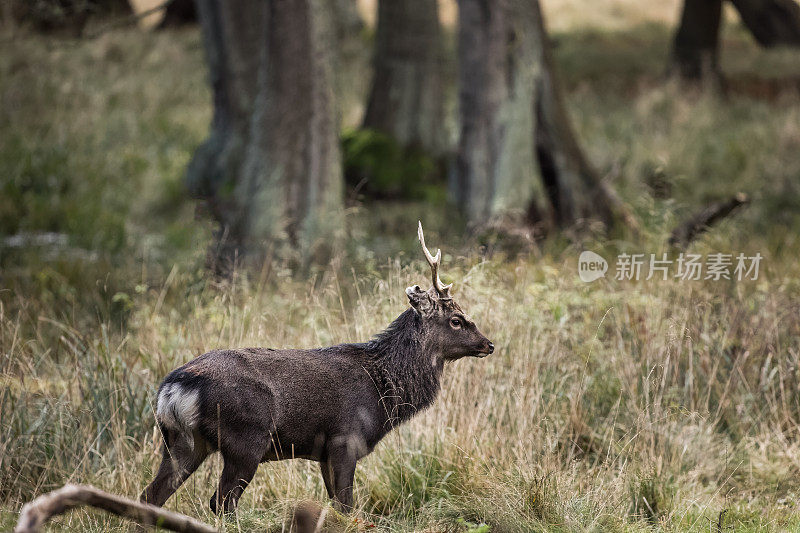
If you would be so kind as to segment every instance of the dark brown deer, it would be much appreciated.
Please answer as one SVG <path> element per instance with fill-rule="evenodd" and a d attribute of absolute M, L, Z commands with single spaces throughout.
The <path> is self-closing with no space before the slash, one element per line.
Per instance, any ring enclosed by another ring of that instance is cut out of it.
<path fill-rule="evenodd" d="M 140 496 L 143 501 L 161 506 L 213 451 L 221 451 L 224 463 L 219 485 L 209 504 L 213 512 L 231 512 L 261 462 L 295 458 L 318 460 L 327 492 L 340 510 L 352 510 L 354 473 L 358 459 L 366 456 L 391 429 L 428 407 L 438 394 L 444 363 L 468 356 L 485 357 L 495 348 L 450 296 L 451 285 L 443 285 L 438 275 L 442 251 L 432 256 L 425 246 L 421 223 L 417 232 L 432 273 L 433 286 L 426 292 L 416 285 L 405 290 L 411 305 L 387 329 L 368 342 L 308 350 L 255 348 L 210 351 L 169 373 L 159 388 L 156 415 L 163 437 L 163 458 L 155 478 Z"/>

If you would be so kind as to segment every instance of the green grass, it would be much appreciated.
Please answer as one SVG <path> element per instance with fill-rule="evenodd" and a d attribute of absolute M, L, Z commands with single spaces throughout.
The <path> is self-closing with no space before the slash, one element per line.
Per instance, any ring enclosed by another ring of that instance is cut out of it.
<path fill-rule="evenodd" d="M 386 438 L 360 466 L 356 478 L 357 511 L 353 517 L 331 517 L 349 530 L 485 531 L 714 531 L 722 513 L 722 531 L 785 531 L 800 528 L 800 442 L 797 429 L 800 418 L 800 268 L 797 263 L 800 195 L 800 96 L 788 88 L 767 101 L 736 93 L 727 98 L 685 92 L 661 78 L 670 32 L 659 25 L 619 31 L 581 31 L 556 35 L 570 113 L 591 160 L 612 182 L 643 225 L 638 240 L 569 242 L 555 238 L 519 258 L 484 257 L 452 227 L 446 208 L 412 203 L 353 208 L 347 213 L 353 242 L 348 256 L 317 272 L 313 283 L 297 279 L 280 264 L 266 264 L 260 272 L 220 286 L 205 279 L 202 260 L 211 229 L 184 194 L 180 178 L 193 149 L 206 133 L 210 113 L 201 42 L 195 29 L 148 34 L 124 29 L 85 43 L 24 36 L 6 44 L 0 59 L 0 234 L 55 232 L 66 234 L 66 245 L 0 249 L 0 530 L 11 528 L 22 503 L 68 481 L 90 483 L 122 495 L 137 496 L 158 464 L 158 438 L 153 415 L 154 390 L 168 370 L 213 347 L 254 345 L 308 347 L 369 338 L 406 308 L 405 286 L 429 279 L 414 238 L 416 219 L 423 218 L 430 245 L 445 248 L 445 278 L 455 282 L 456 298 L 498 347 L 490 359 L 461 361 L 447 367 L 443 391 L 435 406 Z M 576 272 L 577 254 L 588 248 L 610 258 L 621 250 L 660 254 L 671 227 L 701 204 L 739 191 L 749 192 L 755 202 L 699 240 L 693 252 L 759 252 L 765 256 L 761 277 L 756 282 L 580 282 Z M 166 505 L 231 531 L 279 528 L 298 501 L 327 503 L 316 465 L 301 461 L 262 465 L 234 520 L 219 521 L 206 508 L 221 465 L 215 456 Z M 733 74 L 772 78 L 791 52 L 762 52 L 735 29 L 726 30 L 724 65 Z M 52 530 L 124 531 L 125 522 L 83 509 L 54 520 Z"/>

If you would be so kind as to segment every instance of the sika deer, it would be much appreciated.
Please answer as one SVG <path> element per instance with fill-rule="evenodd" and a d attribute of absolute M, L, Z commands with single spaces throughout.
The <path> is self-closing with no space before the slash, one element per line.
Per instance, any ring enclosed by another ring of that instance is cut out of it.
<path fill-rule="evenodd" d="M 214 512 L 231 512 L 261 462 L 295 458 L 318 460 L 327 492 L 340 510 L 353 509 L 353 482 L 356 462 L 368 454 L 391 429 L 429 406 L 438 394 L 444 363 L 468 356 L 486 357 L 495 348 L 449 295 L 450 285 L 443 285 L 438 275 L 442 251 L 432 256 L 425 246 L 421 223 L 417 233 L 432 273 L 433 286 L 426 292 L 416 285 L 405 290 L 411 305 L 387 329 L 368 342 L 308 350 L 253 348 L 211 351 L 170 372 L 159 387 L 156 416 L 163 435 L 163 459 L 155 478 L 140 496 L 142 501 L 161 506 L 213 451 L 220 451 L 225 462 L 218 487 L 209 504 Z"/>

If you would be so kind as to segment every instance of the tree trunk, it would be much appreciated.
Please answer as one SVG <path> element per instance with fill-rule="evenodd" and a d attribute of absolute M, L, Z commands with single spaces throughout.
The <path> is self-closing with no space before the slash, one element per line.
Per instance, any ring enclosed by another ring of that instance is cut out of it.
<path fill-rule="evenodd" d="M 197 18 L 197 12 L 194 0 L 172 0 L 167 6 L 165 12 L 164 17 L 158 27 L 164 27 L 179 26 L 191 23 L 196 22 Z"/>
<path fill-rule="evenodd" d="M 432 154 L 439 155 L 445 148 L 446 141 L 443 124 L 443 61 L 442 40 L 436 0 L 379 0 L 374 61 L 374 78 L 363 123 L 363 127 L 374 129 L 390 135 L 402 145 L 420 148 Z"/>
<path fill-rule="evenodd" d="M 187 181 L 191 193 L 206 201 L 219 225 L 216 248 L 211 258 L 216 269 L 224 272 L 238 256 L 246 253 L 252 255 L 270 249 L 302 261 L 326 260 L 342 224 L 342 184 L 330 56 L 333 40 L 328 11 L 324 0 L 246 0 L 233 4 L 208 0 L 198 0 L 198 11 L 205 43 L 214 98 L 214 115 L 208 140 L 198 148 L 188 168 Z"/>
<path fill-rule="evenodd" d="M 722 10 L 722 0 L 684 0 L 679 28 L 676 34 L 673 45 L 673 64 L 681 78 L 698 80 L 709 77 L 715 79 L 719 77 L 718 60 L 718 52 L 719 32 Z"/>
<path fill-rule="evenodd" d="M 209 135 L 206 141 L 197 148 L 187 168 L 187 186 L 192 196 L 205 200 L 213 216 L 220 224 L 217 237 L 218 253 L 219 257 L 232 253 L 241 246 L 245 231 L 244 206 L 232 193 L 239 178 L 248 137 L 250 119 L 256 94 L 261 42 L 266 30 L 266 4 L 258 0 L 243 0 L 240 9 L 234 9 L 227 3 L 219 3 L 214 0 L 197 0 L 198 17 L 201 25 L 212 91 L 214 111 Z"/>
<path fill-rule="evenodd" d="M 523 0 L 459 0 L 459 51 L 461 135 L 455 171 L 451 185 L 452 195 L 471 223 L 480 224 L 497 217 L 507 216 L 531 223 L 569 227 L 589 218 L 611 223 L 609 202 L 596 175 L 581 152 L 569 123 L 555 78 L 547 39 L 538 2 Z"/>
<path fill-rule="evenodd" d="M 682 78 L 694 80 L 708 79 L 717 80 L 720 76 L 718 61 L 719 33 L 721 18 L 722 0 L 684 0 L 680 24 L 674 40 L 673 49 L 673 65 Z M 743 23 L 762 46 L 768 47 L 780 45 L 800 46 L 800 5 L 794 0 L 730 0 L 738 11 Z"/>
<path fill-rule="evenodd" d="M 796 46 L 800 45 L 800 5 L 794 0 L 731 0 L 738 11 L 744 24 L 762 46 L 769 47 L 780 45 L 787 45 Z"/>
<path fill-rule="evenodd" d="M 600 177 L 588 161 L 580 147 L 570 123 L 559 82 L 557 77 L 551 48 L 541 12 L 537 6 L 534 12 L 538 36 L 541 42 L 541 59 L 543 67 L 539 78 L 536 105 L 536 150 L 540 173 L 552 205 L 556 224 L 562 227 L 569 227 L 585 220 L 598 220 L 610 226 L 613 219 L 611 202 L 601 185 Z"/>

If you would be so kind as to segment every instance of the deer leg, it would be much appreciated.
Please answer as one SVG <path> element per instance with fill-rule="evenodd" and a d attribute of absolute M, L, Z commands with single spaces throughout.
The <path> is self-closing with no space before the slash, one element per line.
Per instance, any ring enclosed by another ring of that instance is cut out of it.
<path fill-rule="evenodd" d="M 331 464 L 327 461 L 320 461 L 320 467 L 323 479 L 327 493 L 329 498 L 333 499 L 335 495 L 333 482 L 332 480 L 333 476 Z"/>
<path fill-rule="evenodd" d="M 160 507 L 202 463 L 208 455 L 208 451 L 203 442 L 195 438 L 162 427 L 164 442 L 162 449 L 162 460 L 155 478 L 141 494 L 140 500 Z M 194 439 L 193 443 L 188 439 Z"/>
<path fill-rule="evenodd" d="M 210 502 L 210 508 L 215 514 L 219 512 L 226 514 L 234 511 L 243 492 L 255 474 L 260 461 L 260 456 L 235 456 L 223 454 L 224 464 L 218 487 Z"/>
<path fill-rule="evenodd" d="M 353 484 L 356 465 L 356 457 L 345 448 L 338 453 L 329 458 L 332 467 L 334 492 L 335 506 L 340 512 L 350 512 L 353 508 Z"/>

